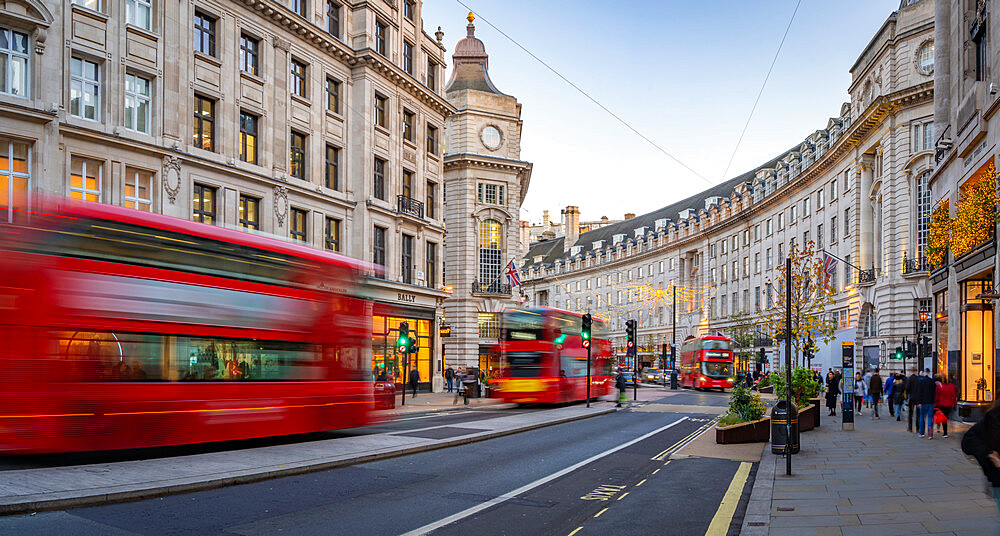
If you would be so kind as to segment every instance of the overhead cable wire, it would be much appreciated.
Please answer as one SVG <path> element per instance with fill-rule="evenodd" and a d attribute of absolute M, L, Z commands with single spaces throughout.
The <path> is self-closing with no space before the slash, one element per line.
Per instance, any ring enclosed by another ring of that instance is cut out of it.
<path fill-rule="evenodd" d="M 750 123 L 773 69 L 795 17 L 802 0 L 798 0 L 773 58 L 749 115 L 740 135 L 726 168 L 722 176 L 722 180 L 725 180 L 733 161 Z"/>
<path fill-rule="evenodd" d="M 675 162 L 696 176 L 709 184 L 714 185 L 712 181 L 696 171 L 660 146 L 654 141 L 642 133 L 625 120 L 596 99 L 580 87 L 567 78 L 554 68 L 518 42 L 461 0 L 456 1 L 508 40 L 553 73 L 619 122 L 649 144 Z"/>

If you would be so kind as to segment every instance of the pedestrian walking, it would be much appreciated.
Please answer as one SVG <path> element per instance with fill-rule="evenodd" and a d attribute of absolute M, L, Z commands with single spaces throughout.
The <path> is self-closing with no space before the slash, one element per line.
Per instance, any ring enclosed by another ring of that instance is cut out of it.
<path fill-rule="evenodd" d="M 908 413 L 908 421 L 907 432 L 914 432 L 914 425 L 913 427 L 915 413 L 917 409 L 916 394 L 918 384 L 920 379 L 920 375 L 917 368 L 915 366 L 911 371 L 911 375 L 907 378 L 905 386 L 905 391 Z"/>
<path fill-rule="evenodd" d="M 832 370 L 827 374 L 826 387 L 826 403 L 829 410 L 829 416 L 836 416 L 836 410 L 838 398 L 840 391 L 836 376 Z"/>
<path fill-rule="evenodd" d="M 875 368 L 869 379 L 869 391 L 868 391 L 873 410 L 872 415 L 872 420 L 880 420 L 879 411 L 883 386 L 882 379 L 879 373 L 879 369 Z"/>
<path fill-rule="evenodd" d="M 615 385 L 619 392 L 618 402 L 615 407 L 622 407 L 622 403 L 626 401 L 626 395 L 627 383 L 621 371 L 619 370 L 616 378 Z"/>
<path fill-rule="evenodd" d="M 920 377 L 916 390 L 916 401 L 919 405 L 920 409 L 918 416 L 918 433 L 921 438 L 926 435 L 928 439 L 933 439 L 933 425 L 932 421 L 936 391 L 936 384 L 930 373 L 930 368 L 924 370 L 924 375 Z"/>
<path fill-rule="evenodd" d="M 1000 398 L 994 400 L 992 406 L 983 417 L 964 434 L 961 445 L 964 453 L 974 457 L 979 464 L 986 477 L 999 513 L 1000 511 Z"/>
<path fill-rule="evenodd" d="M 446 368 L 444 376 L 446 380 L 448 392 L 450 393 L 453 391 L 453 387 L 455 376 L 455 372 L 451 366 Z"/>
<path fill-rule="evenodd" d="M 906 391 L 905 387 L 906 381 L 905 377 L 900 372 L 894 375 L 893 382 L 892 403 L 895 407 L 895 415 L 897 421 L 901 421 L 902 408 L 905 401 Z"/>
<path fill-rule="evenodd" d="M 892 396 L 895 374 L 888 374 L 885 383 L 883 387 L 883 394 L 885 398 L 889 411 L 891 417 L 895 417 L 895 411 Z"/>
<path fill-rule="evenodd" d="M 409 374 L 409 382 L 412 392 L 412 397 L 417 396 L 417 390 L 418 384 L 420 380 L 420 375 L 415 365 Z"/>
<path fill-rule="evenodd" d="M 858 415 L 862 415 L 862 403 L 866 395 L 867 387 L 859 371 L 855 375 L 854 397 Z"/>
<path fill-rule="evenodd" d="M 869 407 L 871 402 L 871 397 L 869 389 L 872 372 L 870 368 L 865 368 L 864 370 L 863 379 L 865 387 L 864 400 L 865 407 Z"/>
<path fill-rule="evenodd" d="M 944 418 L 941 424 L 943 437 L 948 438 L 948 423 L 951 412 L 957 403 L 957 394 L 955 385 L 947 377 L 941 377 L 938 383 L 935 398 L 935 408 L 940 411 Z"/>

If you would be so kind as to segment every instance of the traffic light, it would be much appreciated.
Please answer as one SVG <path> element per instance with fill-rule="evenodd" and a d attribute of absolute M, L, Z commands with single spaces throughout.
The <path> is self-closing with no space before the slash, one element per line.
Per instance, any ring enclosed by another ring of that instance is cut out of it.
<path fill-rule="evenodd" d="M 589 313 L 582 316 L 582 327 L 581 332 L 582 344 L 583 348 L 589 348 L 591 344 L 591 336 L 592 318 Z"/>
<path fill-rule="evenodd" d="M 408 322 L 400 322 L 399 329 L 399 334 L 397 342 L 398 351 L 401 353 L 406 353 L 410 351 L 412 345 L 412 341 L 409 334 Z"/>
<path fill-rule="evenodd" d="M 636 333 L 637 321 L 630 319 L 626 321 L 627 353 L 630 355 L 634 354 L 635 350 L 636 340 Z"/>
<path fill-rule="evenodd" d="M 894 356 L 893 354 L 893 359 L 904 359 L 904 352 L 902 347 L 897 346 L 895 349 Z"/>

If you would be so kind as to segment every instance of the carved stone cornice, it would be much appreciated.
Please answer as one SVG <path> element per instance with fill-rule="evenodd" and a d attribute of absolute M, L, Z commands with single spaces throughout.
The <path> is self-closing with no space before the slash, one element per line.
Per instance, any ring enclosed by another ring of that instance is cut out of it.
<path fill-rule="evenodd" d="M 471 153 L 463 153 L 459 154 L 447 155 L 444 157 L 443 167 L 445 171 L 452 169 L 463 167 L 473 167 L 483 169 L 497 170 L 515 173 L 519 174 L 530 173 L 533 165 L 529 162 L 516 160 L 500 159 L 483 155 L 479 155 Z"/>

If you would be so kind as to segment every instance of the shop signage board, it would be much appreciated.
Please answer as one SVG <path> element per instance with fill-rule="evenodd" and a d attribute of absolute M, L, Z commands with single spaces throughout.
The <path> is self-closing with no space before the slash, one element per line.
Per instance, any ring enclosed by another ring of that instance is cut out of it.
<path fill-rule="evenodd" d="M 855 374 L 854 367 L 854 343 L 850 341 L 842 342 L 842 381 L 843 385 L 842 402 L 842 430 L 854 430 L 854 378 Z"/>

